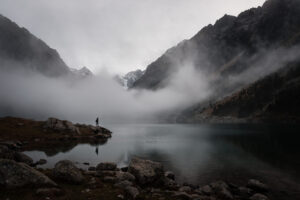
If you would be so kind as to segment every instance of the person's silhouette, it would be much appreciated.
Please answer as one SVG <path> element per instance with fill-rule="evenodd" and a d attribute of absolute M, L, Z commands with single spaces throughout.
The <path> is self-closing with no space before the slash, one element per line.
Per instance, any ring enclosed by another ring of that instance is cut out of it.
<path fill-rule="evenodd" d="M 98 146 L 97 146 L 95 151 L 98 156 Z"/>
<path fill-rule="evenodd" d="M 99 117 L 97 117 L 95 123 L 96 121 L 96 126 L 99 126 Z"/>

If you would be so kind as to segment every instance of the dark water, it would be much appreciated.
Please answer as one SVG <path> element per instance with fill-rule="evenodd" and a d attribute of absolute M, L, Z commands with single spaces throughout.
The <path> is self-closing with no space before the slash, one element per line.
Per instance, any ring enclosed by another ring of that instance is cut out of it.
<path fill-rule="evenodd" d="M 113 137 L 104 144 L 100 145 L 80 144 L 74 146 L 67 144 L 63 147 L 56 147 L 46 152 L 38 151 L 24 152 L 36 160 L 43 158 L 47 159 L 48 163 L 42 167 L 53 167 L 56 162 L 63 159 L 68 159 L 78 163 L 78 167 L 87 168 L 82 163 L 87 162 L 94 166 L 103 161 L 110 161 L 118 163 L 119 166 L 127 166 L 132 156 L 138 156 L 157 161 L 162 162 L 166 169 L 174 171 L 179 181 L 185 181 L 199 184 L 218 179 L 237 179 L 242 180 L 242 177 L 249 178 L 257 176 L 261 177 L 272 182 L 272 179 L 286 179 L 287 182 L 292 181 L 297 183 L 300 179 L 300 142 L 299 127 L 291 126 L 229 125 L 172 125 L 149 124 L 145 125 L 111 125 L 105 126 L 113 131 Z"/>

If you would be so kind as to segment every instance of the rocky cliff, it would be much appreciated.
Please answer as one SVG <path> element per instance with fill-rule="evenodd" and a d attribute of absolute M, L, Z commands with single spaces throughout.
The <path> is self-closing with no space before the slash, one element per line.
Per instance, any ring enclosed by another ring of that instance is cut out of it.
<path fill-rule="evenodd" d="M 147 67 L 145 74 L 138 80 L 134 83 L 133 88 L 157 89 L 166 86 L 172 74 L 188 63 L 192 63 L 197 69 L 201 70 L 201 73 L 205 73 L 209 76 L 216 76 L 220 75 L 223 80 L 227 75 L 238 74 L 249 68 L 255 60 L 261 57 L 260 52 L 284 46 L 286 47 L 298 44 L 300 40 L 300 1 L 296 0 L 267 0 L 262 7 L 254 8 L 241 13 L 237 17 L 226 15 L 220 19 L 213 25 L 209 25 L 205 27 L 193 37 L 180 43 L 176 46 L 168 50 L 159 58 Z"/>
<path fill-rule="evenodd" d="M 0 14 L 0 69 L 11 70 L 19 69 L 37 71 L 47 76 L 53 77 L 65 75 L 71 73 L 68 67 L 61 58 L 57 51 L 51 48 L 44 42 L 33 35 L 27 30 L 18 26 L 18 25 L 13 22 Z"/>

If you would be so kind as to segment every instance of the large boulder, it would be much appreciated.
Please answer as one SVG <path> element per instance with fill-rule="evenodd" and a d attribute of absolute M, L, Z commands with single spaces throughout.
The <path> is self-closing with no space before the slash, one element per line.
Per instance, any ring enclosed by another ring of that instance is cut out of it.
<path fill-rule="evenodd" d="M 27 164 L 23 163 L 18 163 L 12 160 L 4 159 L 0 159 L 0 185 L 2 185 L 7 188 L 17 188 L 37 186 L 39 187 L 48 186 L 57 186 L 55 182 L 54 182 L 49 178 L 40 172 L 28 166 Z"/>
<path fill-rule="evenodd" d="M 7 159 L 14 160 L 15 158 L 15 152 L 16 151 L 12 150 L 6 146 L 4 145 L 0 145 L 0 159 Z"/>
<path fill-rule="evenodd" d="M 55 164 L 55 166 L 53 170 L 53 176 L 58 179 L 66 181 L 72 183 L 79 184 L 83 182 L 84 180 L 84 176 L 83 176 L 81 171 L 74 165 L 74 163 L 68 160 L 62 160 Z"/>
<path fill-rule="evenodd" d="M 48 118 L 48 119 L 45 124 L 45 128 L 52 129 L 58 131 L 66 131 L 71 132 L 76 134 L 80 134 L 79 128 L 77 127 L 72 123 L 66 120 L 61 120 L 54 118 Z"/>
<path fill-rule="evenodd" d="M 18 153 L 15 149 L 11 149 L 9 146 L 1 145 L 0 146 L 0 159 L 6 159 L 13 160 L 19 162 L 23 162 L 29 165 L 32 165 L 33 163 L 33 159 L 23 153 L 19 152 Z"/>
<path fill-rule="evenodd" d="M 129 172 L 135 176 L 137 180 L 141 185 L 152 184 L 158 183 L 163 180 L 164 176 L 164 170 L 162 164 L 148 160 L 146 160 L 138 158 L 134 157 L 136 158 L 132 158 L 132 159 L 129 166 L 128 171 Z"/>
<path fill-rule="evenodd" d="M 28 156 L 25 154 L 20 152 L 16 152 L 15 154 L 15 158 L 14 160 L 18 162 L 22 162 L 27 164 L 28 165 L 32 166 L 33 164 L 33 159 Z"/>

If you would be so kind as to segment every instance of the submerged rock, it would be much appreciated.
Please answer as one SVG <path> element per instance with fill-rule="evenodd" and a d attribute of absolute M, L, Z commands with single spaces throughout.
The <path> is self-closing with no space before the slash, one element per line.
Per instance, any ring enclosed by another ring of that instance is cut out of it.
<path fill-rule="evenodd" d="M 0 159 L 0 185 L 3 185 L 8 188 L 18 188 L 30 186 L 30 187 L 35 186 L 49 186 L 53 187 L 57 186 L 55 182 L 54 182 L 49 178 L 40 172 L 36 170 L 24 163 L 18 163 L 12 160 L 2 159 Z"/>
<path fill-rule="evenodd" d="M 78 184 L 82 183 L 84 180 L 84 178 L 81 172 L 74 164 L 74 163 L 68 160 L 62 160 L 55 164 L 55 166 L 53 170 L 53 176 L 56 178 L 69 182 L 73 183 Z"/>
<path fill-rule="evenodd" d="M 164 171 L 163 167 L 161 163 L 151 161 L 138 158 L 132 158 L 132 159 L 129 166 L 128 171 L 129 172 L 135 176 L 139 184 L 143 185 L 148 184 L 152 184 L 156 183 L 161 180 L 164 176 Z"/>
<path fill-rule="evenodd" d="M 47 160 L 43 159 L 41 159 L 34 164 L 36 165 L 43 165 L 47 163 Z"/>

